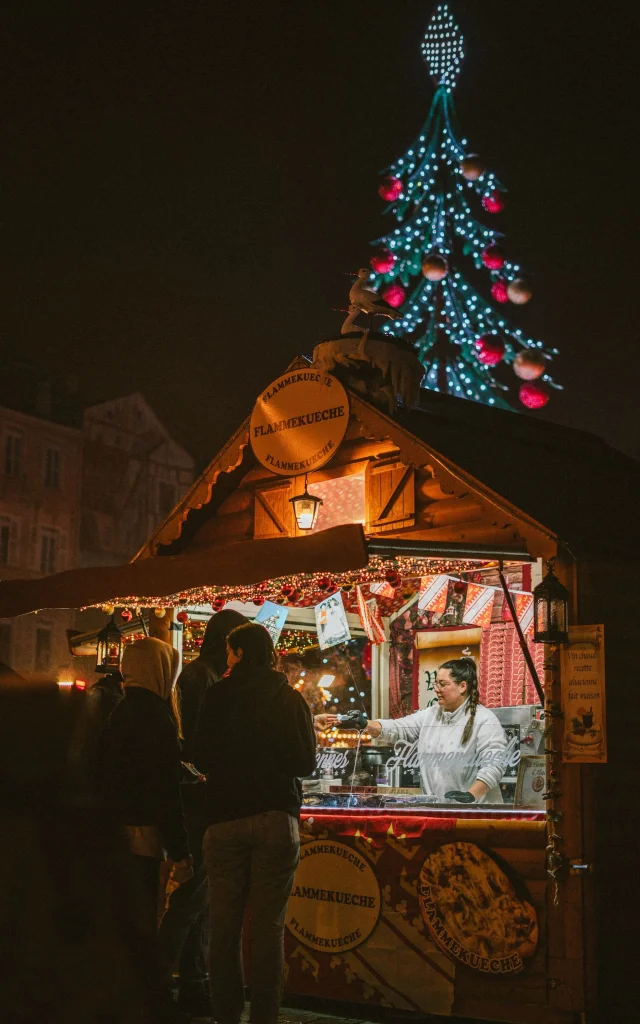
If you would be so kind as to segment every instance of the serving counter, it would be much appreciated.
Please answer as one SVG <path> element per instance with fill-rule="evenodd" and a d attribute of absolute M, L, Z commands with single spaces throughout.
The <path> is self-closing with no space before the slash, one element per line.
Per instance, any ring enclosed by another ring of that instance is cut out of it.
<path fill-rule="evenodd" d="M 418 1014 L 433 1013 L 527 1022 L 539 1021 L 568 1022 L 575 1017 L 549 1007 L 546 930 L 545 814 L 494 808 L 486 814 L 435 807 L 431 813 L 320 809 L 304 810 L 301 820 L 301 860 L 287 912 L 285 939 L 287 991 L 295 994 L 396 1009 Z"/>

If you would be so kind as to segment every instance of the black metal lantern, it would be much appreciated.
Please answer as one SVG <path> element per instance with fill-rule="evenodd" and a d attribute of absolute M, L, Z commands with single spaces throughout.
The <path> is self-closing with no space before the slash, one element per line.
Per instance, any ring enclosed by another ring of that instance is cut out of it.
<path fill-rule="evenodd" d="M 534 640 L 538 642 L 559 644 L 568 642 L 568 605 L 569 593 L 555 575 L 553 571 L 553 560 L 547 563 L 547 573 L 541 583 L 536 586 L 533 592 L 534 600 Z"/>
<path fill-rule="evenodd" d="M 97 635 L 97 649 L 96 672 L 109 673 L 120 672 L 122 652 L 122 632 L 112 617 L 103 629 Z"/>
<path fill-rule="evenodd" d="M 313 529 L 316 523 L 320 507 L 323 503 L 322 499 L 308 493 L 307 484 L 307 478 L 305 475 L 305 485 L 303 494 L 289 499 L 293 507 L 294 512 L 298 529 L 306 531 Z"/>

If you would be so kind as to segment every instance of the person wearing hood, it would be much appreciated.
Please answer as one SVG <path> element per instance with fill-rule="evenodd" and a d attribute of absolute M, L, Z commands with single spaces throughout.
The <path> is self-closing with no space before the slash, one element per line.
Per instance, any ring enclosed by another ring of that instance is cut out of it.
<path fill-rule="evenodd" d="M 160 866 L 166 855 L 174 862 L 174 879 L 179 882 L 186 881 L 192 875 L 191 860 L 182 811 L 180 790 L 181 760 L 179 741 L 179 717 L 171 704 L 179 663 L 178 651 L 157 638 L 145 637 L 126 647 L 122 659 L 124 697 L 112 711 L 103 739 L 98 774 L 98 789 L 103 803 L 116 822 L 124 827 L 136 872 L 149 914 L 156 919 Z"/>
<path fill-rule="evenodd" d="M 193 762 L 193 743 L 198 716 L 204 695 L 209 686 L 219 681 L 227 670 L 226 638 L 232 629 L 248 621 L 244 615 L 232 609 L 224 609 L 211 617 L 208 621 L 198 657 L 184 667 L 177 681 L 183 736 L 183 760 Z"/>
<path fill-rule="evenodd" d="M 159 929 L 159 941 L 169 981 L 176 966 L 179 973 L 178 1004 L 181 1009 L 194 1015 L 208 1015 L 210 1001 L 206 952 L 208 929 L 207 912 L 208 888 L 202 853 L 203 838 L 206 826 L 204 819 L 204 784 L 188 772 L 184 774 L 181 790 L 190 848 L 193 856 L 193 877 L 172 892 Z M 227 670 L 226 637 L 233 628 L 248 621 L 243 615 L 232 609 L 224 609 L 209 618 L 199 656 L 184 667 L 175 686 L 179 694 L 183 736 L 182 758 L 187 763 L 193 762 L 193 744 L 197 720 L 204 695 L 209 687 L 218 683 Z"/>
<path fill-rule="evenodd" d="M 210 931 L 209 968 L 213 1019 L 221 1024 L 238 1024 L 244 1008 L 244 982 L 242 964 L 242 932 L 245 907 L 251 904 L 251 1024 L 276 1024 L 283 989 L 283 939 L 286 908 L 299 858 L 298 822 L 301 804 L 300 777 L 310 775 L 315 768 L 316 744 L 311 712 L 300 694 L 289 686 L 285 675 L 275 670 L 275 654 L 272 640 L 265 627 L 251 622 L 233 629 L 227 639 L 229 673 L 204 695 L 194 746 L 196 764 L 207 774 L 205 810 L 208 827 L 204 839 L 204 855 L 210 890 Z"/>

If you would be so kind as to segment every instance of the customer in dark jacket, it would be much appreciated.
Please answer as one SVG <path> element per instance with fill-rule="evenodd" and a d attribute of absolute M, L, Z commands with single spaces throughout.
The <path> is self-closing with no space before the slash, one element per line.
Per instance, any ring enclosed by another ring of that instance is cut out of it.
<path fill-rule="evenodd" d="M 210 618 L 206 628 L 199 656 L 184 667 L 177 681 L 183 736 L 183 760 L 193 762 L 193 744 L 198 716 L 203 698 L 208 687 L 220 680 L 227 670 L 226 638 L 232 629 L 249 621 L 241 613 L 231 609 L 224 609 Z"/>
<path fill-rule="evenodd" d="M 210 889 L 210 978 L 213 1019 L 222 1024 L 238 1024 L 244 1005 L 244 985 L 242 965 L 242 927 L 246 904 L 251 904 L 251 1024 L 276 1024 L 283 986 L 283 936 L 286 907 L 299 857 L 298 821 L 301 803 L 301 787 L 298 777 L 310 774 L 315 766 L 315 737 L 311 714 L 302 697 L 288 685 L 285 675 L 275 670 L 275 654 L 270 634 L 259 624 L 247 624 L 234 629 L 227 639 L 229 674 L 205 693 L 194 743 L 196 763 L 207 774 L 205 860 Z"/>
<path fill-rule="evenodd" d="M 202 853 L 202 848 L 206 824 L 204 814 L 205 785 L 185 774 L 181 790 L 190 848 L 193 856 L 193 877 L 173 891 L 159 928 L 159 940 L 168 976 L 177 966 L 179 970 L 178 1003 L 181 1009 L 196 1016 L 208 1015 L 210 1002 L 206 951 L 208 932 L 208 886 Z M 193 761 L 193 744 L 197 719 L 205 692 L 219 681 L 227 670 L 226 637 L 234 627 L 247 622 L 246 617 L 231 609 L 224 609 L 211 617 L 207 625 L 199 657 L 187 665 L 179 676 L 176 688 L 180 696 L 183 736 L 183 761 Z"/>
<path fill-rule="evenodd" d="M 148 900 L 148 911 L 156 918 L 160 864 L 167 853 L 174 863 L 176 881 L 184 881 L 191 876 L 191 861 L 182 812 L 180 789 L 181 761 L 176 720 L 169 703 L 175 683 L 179 662 L 178 653 L 169 645 L 155 638 L 145 637 L 125 648 L 122 663 L 125 696 L 112 712 L 103 738 L 99 776 L 99 793 L 116 822 L 125 827 L 137 875 Z"/>

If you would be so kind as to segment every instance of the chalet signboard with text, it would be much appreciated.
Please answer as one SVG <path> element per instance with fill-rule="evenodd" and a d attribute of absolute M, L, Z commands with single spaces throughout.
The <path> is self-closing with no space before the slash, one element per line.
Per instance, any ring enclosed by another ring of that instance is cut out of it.
<path fill-rule="evenodd" d="M 584 626 L 569 626 L 569 643 L 562 646 L 562 709 L 564 717 L 564 738 L 562 754 L 563 762 L 586 763 L 603 763 L 607 761 L 604 643 L 604 625 Z"/>
<path fill-rule="evenodd" d="M 310 368 L 288 372 L 275 380 L 259 397 L 254 407 L 250 424 L 251 445 L 256 457 L 261 464 L 278 475 L 291 475 L 307 473 L 324 465 L 333 457 L 344 437 L 349 419 L 349 403 L 347 394 L 341 383 L 333 376 Z"/>

